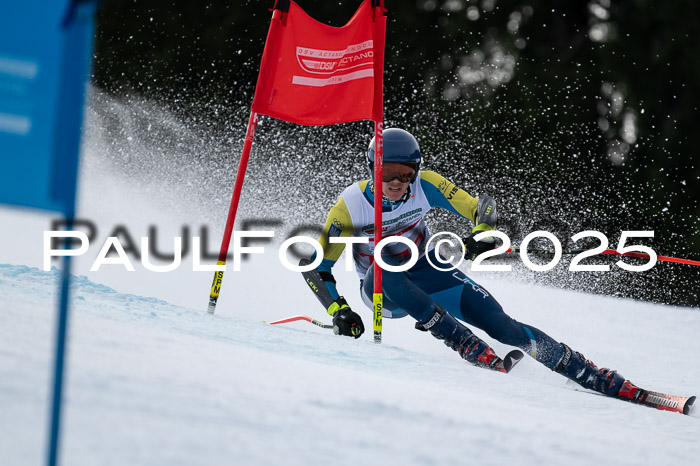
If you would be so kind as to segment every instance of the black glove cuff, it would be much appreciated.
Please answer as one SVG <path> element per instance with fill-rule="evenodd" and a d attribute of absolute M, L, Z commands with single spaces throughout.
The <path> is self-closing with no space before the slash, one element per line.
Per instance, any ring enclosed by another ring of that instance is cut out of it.
<path fill-rule="evenodd" d="M 319 274 L 322 280 L 328 282 L 332 282 L 330 283 L 336 284 L 336 281 L 334 277 L 330 272 L 322 271 Z"/>

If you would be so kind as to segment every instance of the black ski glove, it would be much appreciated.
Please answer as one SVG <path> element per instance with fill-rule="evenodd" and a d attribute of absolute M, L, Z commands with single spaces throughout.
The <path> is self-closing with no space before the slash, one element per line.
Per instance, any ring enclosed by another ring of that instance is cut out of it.
<path fill-rule="evenodd" d="M 496 247 L 495 237 L 486 237 L 477 242 L 474 238 L 477 234 L 483 231 L 475 231 L 467 237 L 463 239 L 465 246 L 465 259 L 474 261 L 477 256 L 487 251 L 495 249 Z"/>
<path fill-rule="evenodd" d="M 356 313 L 348 306 L 343 297 L 339 297 L 335 302 L 342 300 L 342 307 L 333 314 L 333 329 L 335 334 L 339 335 L 352 336 L 358 339 L 364 332 L 364 326 L 360 316 Z"/>

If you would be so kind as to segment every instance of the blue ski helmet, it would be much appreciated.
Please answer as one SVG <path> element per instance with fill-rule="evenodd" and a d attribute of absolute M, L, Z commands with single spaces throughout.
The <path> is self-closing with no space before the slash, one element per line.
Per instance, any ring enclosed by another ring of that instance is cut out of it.
<path fill-rule="evenodd" d="M 413 164 L 417 175 L 420 168 L 421 155 L 419 145 L 416 139 L 408 132 L 402 129 L 396 128 L 388 128 L 383 131 L 383 162 L 386 163 L 392 162 Z M 370 178 L 373 177 L 375 153 L 375 138 L 373 137 L 368 147 L 367 156 Z"/>

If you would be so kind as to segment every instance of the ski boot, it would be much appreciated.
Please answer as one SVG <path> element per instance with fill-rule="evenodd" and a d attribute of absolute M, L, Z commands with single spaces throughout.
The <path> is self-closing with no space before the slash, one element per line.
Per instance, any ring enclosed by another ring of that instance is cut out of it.
<path fill-rule="evenodd" d="M 473 365 L 505 373 L 510 370 L 510 366 L 506 365 L 485 342 L 472 333 L 468 328 L 460 323 L 440 306 L 436 306 L 433 314 L 428 321 L 421 323 L 416 323 L 415 328 L 422 331 L 429 331 L 435 337 L 444 341 L 445 345 L 458 352 L 463 359 Z"/>
<path fill-rule="evenodd" d="M 564 343 L 561 343 L 564 349 L 564 354 L 553 370 L 561 374 L 585 388 L 611 397 L 639 403 L 643 400 L 646 391 L 636 386 L 615 371 L 604 368 L 598 368 L 592 361 L 588 360 L 580 353 L 574 351 Z"/>

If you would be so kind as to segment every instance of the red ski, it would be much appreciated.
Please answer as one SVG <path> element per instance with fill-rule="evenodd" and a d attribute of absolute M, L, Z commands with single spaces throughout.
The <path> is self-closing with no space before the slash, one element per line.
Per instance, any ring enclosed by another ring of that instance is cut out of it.
<path fill-rule="evenodd" d="M 633 389 L 624 395 L 617 398 L 626 401 L 662 410 L 676 412 L 683 414 L 688 415 L 697 396 L 682 396 L 670 395 L 658 392 L 648 391 L 630 384 L 627 386 Z M 571 380 L 567 380 L 566 387 L 577 391 L 585 392 L 601 396 L 606 396 L 598 392 L 584 388 Z"/>
<path fill-rule="evenodd" d="M 637 402 L 644 405 L 662 410 L 677 412 L 688 415 L 691 408 L 696 398 L 694 395 L 689 397 L 670 395 L 657 392 L 646 391 Z"/>

